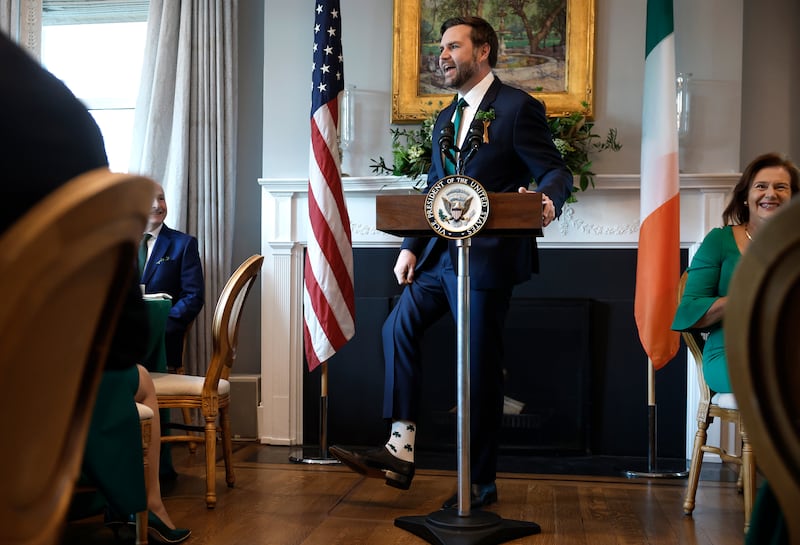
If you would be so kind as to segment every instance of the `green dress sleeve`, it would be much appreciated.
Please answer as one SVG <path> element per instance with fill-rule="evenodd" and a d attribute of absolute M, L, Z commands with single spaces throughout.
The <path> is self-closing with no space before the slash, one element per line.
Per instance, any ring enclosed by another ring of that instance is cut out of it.
<path fill-rule="evenodd" d="M 727 289 L 730 278 L 740 255 L 730 225 L 722 228 L 715 228 L 705 237 L 687 270 L 687 278 L 684 292 L 676 312 L 672 326 L 672 330 L 683 331 L 691 329 L 697 321 L 701 319 L 715 301 L 720 297 L 727 295 Z M 722 324 L 716 324 L 708 329 L 715 329 Z"/>

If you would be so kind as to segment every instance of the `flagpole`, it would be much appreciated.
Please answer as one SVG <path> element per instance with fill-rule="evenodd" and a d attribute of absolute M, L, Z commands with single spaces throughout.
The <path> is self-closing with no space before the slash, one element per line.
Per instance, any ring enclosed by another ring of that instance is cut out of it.
<path fill-rule="evenodd" d="M 626 477 L 676 478 L 688 476 L 685 461 L 681 471 L 659 471 L 657 467 L 657 408 L 655 394 L 655 371 L 670 361 L 678 351 L 680 340 L 677 332 L 670 330 L 677 303 L 677 292 L 680 273 L 680 213 L 679 152 L 676 117 L 674 10 L 672 0 L 647 0 L 646 15 L 644 87 L 643 98 L 640 194 L 640 220 L 634 312 L 641 342 L 648 359 L 647 386 L 648 420 L 648 466 L 646 471 L 626 471 Z"/>
<path fill-rule="evenodd" d="M 320 366 L 321 373 L 320 378 L 320 419 L 319 426 L 320 452 L 318 457 L 290 456 L 289 460 L 294 463 L 316 464 L 320 465 L 339 464 L 339 460 L 329 455 L 328 450 L 327 428 L 328 408 L 328 367 L 327 362 L 322 362 Z"/>
<path fill-rule="evenodd" d="M 336 464 L 341 462 L 328 455 L 327 440 L 328 397 L 328 360 L 354 335 L 355 319 L 355 303 L 352 246 L 350 224 L 341 177 L 340 147 L 338 142 L 340 105 L 345 93 L 343 59 L 341 37 L 341 13 L 339 0 L 324 0 L 315 5 L 315 15 L 312 82 L 311 131 L 308 196 L 309 232 L 304 268 L 303 316 L 304 320 L 303 336 L 307 363 L 310 371 L 321 366 L 320 387 L 320 457 L 312 458 L 290 456 L 290 461 L 301 463 Z"/>
<path fill-rule="evenodd" d="M 689 472 L 685 470 L 671 471 L 659 471 L 657 460 L 657 408 L 655 392 L 655 368 L 652 360 L 648 357 L 648 380 L 647 387 L 648 417 L 648 454 L 647 471 L 628 470 L 624 474 L 629 478 L 686 478 Z"/>

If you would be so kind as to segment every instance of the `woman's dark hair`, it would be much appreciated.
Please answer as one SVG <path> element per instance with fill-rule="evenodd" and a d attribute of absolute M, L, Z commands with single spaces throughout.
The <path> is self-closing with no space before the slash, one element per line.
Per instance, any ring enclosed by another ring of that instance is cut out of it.
<path fill-rule="evenodd" d="M 488 59 L 490 67 L 494 68 L 497 64 L 498 52 L 498 38 L 496 33 L 492 26 L 485 20 L 481 18 L 473 16 L 461 16 L 448 19 L 441 25 L 441 34 L 443 35 L 447 29 L 459 25 L 467 25 L 471 27 L 471 40 L 474 47 L 479 47 L 484 44 L 490 45 L 490 50 Z"/>
<path fill-rule="evenodd" d="M 800 173 L 792 161 L 777 153 L 767 153 L 757 157 L 747 165 L 734 189 L 730 202 L 722 214 L 723 225 L 736 224 L 743 224 L 749 222 L 749 209 L 746 203 L 750 188 L 757 173 L 764 168 L 773 167 L 783 167 L 790 176 L 790 183 L 791 191 L 793 198 L 800 190 Z"/>

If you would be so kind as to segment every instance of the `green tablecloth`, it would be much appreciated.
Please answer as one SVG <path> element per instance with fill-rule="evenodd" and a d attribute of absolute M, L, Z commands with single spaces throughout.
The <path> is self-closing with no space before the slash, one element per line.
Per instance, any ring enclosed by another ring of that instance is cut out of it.
<path fill-rule="evenodd" d="M 169 313 L 172 306 L 172 301 L 168 299 L 145 299 L 145 304 L 147 309 L 151 333 L 146 353 L 142 363 L 149 371 L 156 372 L 167 372 L 166 350 L 164 334 Z"/>
<path fill-rule="evenodd" d="M 145 301 L 151 330 L 150 341 L 142 364 L 151 372 L 168 372 L 165 342 L 165 333 L 168 316 L 172 306 L 172 300 L 166 299 L 147 298 Z M 160 453 L 160 473 L 162 477 L 172 478 L 176 475 L 171 456 L 171 450 L 168 444 L 162 442 Z M 168 433 L 166 424 L 170 423 L 170 409 L 160 409 L 159 414 L 162 426 L 162 435 Z"/>

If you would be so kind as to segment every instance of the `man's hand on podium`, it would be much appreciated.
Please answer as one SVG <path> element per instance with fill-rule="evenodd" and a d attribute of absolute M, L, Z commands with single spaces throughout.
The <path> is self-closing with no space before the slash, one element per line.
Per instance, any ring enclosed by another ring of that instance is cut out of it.
<path fill-rule="evenodd" d="M 545 227 L 551 223 L 555 218 L 555 209 L 552 201 L 546 194 L 542 193 L 542 226 Z M 524 187 L 520 187 L 518 191 L 520 193 L 537 193 Z"/>
<path fill-rule="evenodd" d="M 414 271 L 417 259 L 416 255 L 408 249 L 402 249 L 399 254 L 393 270 L 399 285 L 411 284 L 414 279 Z"/>

